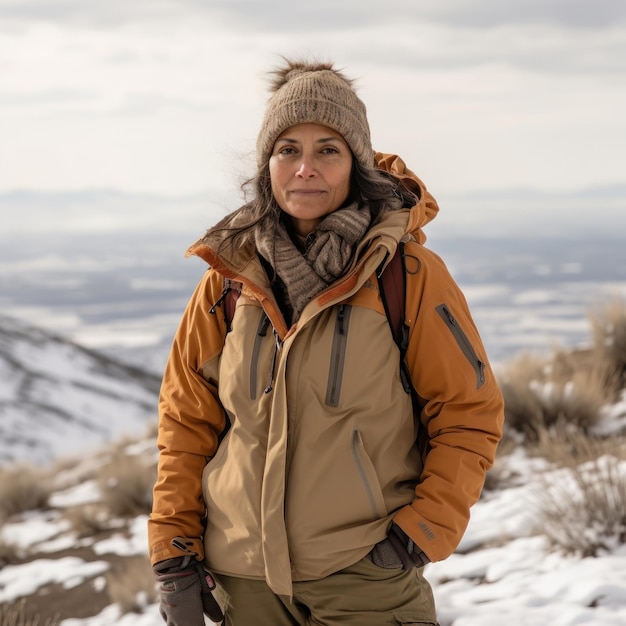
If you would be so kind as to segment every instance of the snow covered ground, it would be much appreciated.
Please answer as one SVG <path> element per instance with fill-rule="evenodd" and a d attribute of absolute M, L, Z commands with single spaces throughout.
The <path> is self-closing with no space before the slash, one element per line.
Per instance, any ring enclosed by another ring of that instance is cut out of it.
<path fill-rule="evenodd" d="M 536 523 L 537 498 L 547 481 L 553 484 L 568 479 L 565 472 L 549 467 L 544 460 L 527 457 L 523 449 L 519 448 L 499 460 L 498 472 L 506 478 L 506 487 L 487 492 L 474 508 L 469 528 L 457 552 L 445 561 L 427 566 L 426 573 L 434 588 L 441 626 L 577 626 L 581 625 L 622 626 L 626 623 L 626 545 L 616 545 L 612 551 L 595 558 L 583 558 L 556 553 Z M 0 533 L 0 540 L 16 544 L 23 548 L 36 546 L 39 556 L 36 560 L 17 566 L 5 566 L 0 572 L 0 603 L 15 601 L 34 592 L 38 587 L 56 581 L 68 589 L 88 579 L 97 591 L 106 585 L 107 554 L 125 556 L 145 554 L 146 548 L 146 516 L 138 516 L 131 525 L 130 534 L 115 535 L 91 546 L 104 559 L 90 562 L 71 556 L 60 559 L 48 559 L 44 555 L 72 545 L 75 540 L 62 516 L 48 512 L 30 513 L 19 521 L 5 525 Z M 159 626 L 163 624 L 157 606 L 143 599 L 143 614 L 121 614 L 118 605 L 109 605 L 98 615 L 85 619 L 65 619 L 60 626 Z M 54 495 L 51 504 L 57 508 L 95 501 L 99 496 L 95 483 L 85 483 Z M 626 405 L 622 403 L 612 408 L 609 415 L 614 425 L 622 422 L 626 413 Z M 626 481 L 626 461 L 614 460 Z"/>

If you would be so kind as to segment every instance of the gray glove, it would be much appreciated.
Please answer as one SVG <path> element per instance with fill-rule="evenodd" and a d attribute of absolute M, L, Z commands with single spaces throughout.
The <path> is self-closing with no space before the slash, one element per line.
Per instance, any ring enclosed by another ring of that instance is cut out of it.
<path fill-rule="evenodd" d="M 426 555 L 404 532 L 397 524 L 392 523 L 388 536 L 383 540 L 375 545 L 368 555 L 368 558 L 377 566 L 388 569 L 400 568 L 405 569 L 411 569 L 415 567 L 423 567 L 430 562 Z"/>
<path fill-rule="evenodd" d="M 214 622 L 221 623 L 224 618 L 222 611 L 211 591 L 216 587 L 214 579 L 203 567 L 201 563 L 195 557 L 183 556 L 166 560 L 155 564 L 153 568 L 156 578 L 160 595 L 160 614 L 168 626 L 205 626 L 204 613 Z"/>

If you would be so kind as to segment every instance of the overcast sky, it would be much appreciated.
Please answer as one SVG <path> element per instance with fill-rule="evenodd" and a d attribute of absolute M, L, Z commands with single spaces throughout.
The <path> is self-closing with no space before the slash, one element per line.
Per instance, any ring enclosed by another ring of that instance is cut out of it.
<path fill-rule="evenodd" d="M 271 0 L 0 0 L 0 190 L 76 190 L 97 187 L 172 195 L 233 187 L 253 170 L 254 145 L 268 91 L 264 73 L 276 65 L 281 54 L 333 60 L 357 81 L 358 91 L 367 105 L 375 149 L 400 154 L 435 192 L 521 188 L 557 191 L 626 184 L 626 2 L 622 0 L 422 0 L 286 2 Z"/>

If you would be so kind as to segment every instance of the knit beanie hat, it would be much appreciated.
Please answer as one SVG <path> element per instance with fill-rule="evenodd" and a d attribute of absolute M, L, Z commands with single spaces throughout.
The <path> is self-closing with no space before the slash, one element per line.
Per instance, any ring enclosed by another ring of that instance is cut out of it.
<path fill-rule="evenodd" d="M 341 134 L 359 163 L 370 168 L 375 165 L 365 104 L 357 97 L 352 85 L 352 81 L 333 68 L 332 63 L 313 63 L 286 60 L 286 66 L 274 71 L 271 87 L 273 93 L 269 100 L 260 132 L 257 141 L 257 161 L 259 168 L 269 160 L 276 140 L 289 127 L 303 123 L 316 123 L 330 128 Z"/>

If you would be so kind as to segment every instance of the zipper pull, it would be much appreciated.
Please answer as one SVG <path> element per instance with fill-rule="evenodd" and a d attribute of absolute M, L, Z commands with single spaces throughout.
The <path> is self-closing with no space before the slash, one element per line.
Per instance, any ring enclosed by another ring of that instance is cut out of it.
<path fill-rule="evenodd" d="M 232 289 L 230 286 L 227 286 L 223 291 L 220 297 L 213 305 L 209 310 L 209 314 L 215 314 L 216 312 L 217 307 L 218 307 L 223 303 L 226 298 L 228 294 Z"/>
<path fill-rule="evenodd" d="M 444 306 L 443 309 L 448 319 L 452 325 L 457 325 L 456 320 L 449 310 L 447 306 Z"/>
<path fill-rule="evenodd" d="M 189 549 L 194 543 L 182 537 L 176 537 L 171 540 L 171 545 L 179 550 L 185 554 L 191 555 L 197 558 L 198 556 L 197 552 Z"/>
<path fill-rule="evenodd" d="M 344 335 L 344 326 L 345 308 L 345 304 L 342 303 L 339 307 L 337 317 L 339 333 L 340 335 Z"/>

